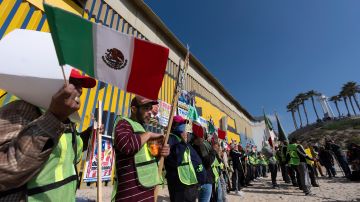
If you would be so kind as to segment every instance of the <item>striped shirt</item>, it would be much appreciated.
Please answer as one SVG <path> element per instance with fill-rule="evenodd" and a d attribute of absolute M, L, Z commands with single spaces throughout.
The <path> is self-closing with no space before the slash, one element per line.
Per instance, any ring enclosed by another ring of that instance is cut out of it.
<path fill-rule="evenodd" d="M 154 202 L 154 188 L 150 188 L 152 189 L 142 187 L 138 180 L 135 166 L 134 157 L 136 153 L 140 150 L 141 146 L 141 141 L 140 136 L 135 134 L 130 124 L 125 120 L 120 120 L 116 126 L 115 131 L 115 137 L 114 144 L 115 142 L 116 162 L 116 169 L 118 181 L 118 185 L 117 192 L 115 198 L 116 201 L 137 202 Z"/>

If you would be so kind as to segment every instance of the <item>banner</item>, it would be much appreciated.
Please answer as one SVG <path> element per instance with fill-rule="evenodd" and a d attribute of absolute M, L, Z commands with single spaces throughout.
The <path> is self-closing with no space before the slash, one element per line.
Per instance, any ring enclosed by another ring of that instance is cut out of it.
<path fill-rule="evenodd" d="M 166 127 L 168 124 L 171 108 L 171 105 L 163 101 L 159 100 L 159 124 L 162 126 Z"/>
<path fill-rule="evenodd" d="M 208 121 L 202 117 L 199 117 L 199 121 L 201 126 L 207 129 L 208 125 Z"/>
<path fill-rule="evenodd" d="M 102 172 L 101 176 L 103 181 L 110 181 L 113 167 L 114 153 L 115 152 L 113 148 L 111 139 L 106 136 L 102 136 L 102 150 L 101 148 L 102 155 L 101 153 L 102 159 Z M 89 151 L 89 155 L 86 162 L 84 174 L 84 182 L 93 182 L 97 181 L 97 154 L 98 150 L 97 145 L 96 130 L 94 130 L 93 135 L 91 147 L 91 150 Z"/>
<path fill-rule="evenodd" d="M 178 107 L 178 115 L 182 116 L 184 119 L 187 119 L 188 113 L 188 111 L 180 107 Z"/>

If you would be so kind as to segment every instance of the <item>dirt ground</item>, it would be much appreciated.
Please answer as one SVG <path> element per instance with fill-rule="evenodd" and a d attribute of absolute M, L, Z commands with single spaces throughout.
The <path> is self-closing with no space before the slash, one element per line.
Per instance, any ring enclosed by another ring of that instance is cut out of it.
<path fill-rule="evenodd" d="M 319 178 L 318 181 L 321 187 L 312 187 L 312 192 L 316 195 L 312 196 L 305 196 L 303 192 L 291 185 L 283 183 L 280 176 L 281 174 L 279 171 L 278 176 L 278 182 L 280 186 L 280 189 L 273 189 L 271 186 L 271 181 L 269 177 L 262 179 L 257 182 L 252 182 L 253 186 L 242 189 L 245 193 L 243 197 L 237 196 L 232 192 L 226 196 L 229 202 L 244 201 L 250 202 L 255 201 L 253 202 L 289 201 L 293 202 L 302 201 L 310 202 L 317 201 L 360 201 L 360 182 L 352 182 L 342 177 L 339 177 L 331 179 L 324 177 Z M 77 191 L 78 201 L 94 201 L 96 198 L 96 187 L 88 187 L 84 186 L 83 188 Z M 166 202 L 170 201 L 166 185 L 160 192 L 158 199 L 158 202 Z M 110 201 L 112 189 L 112 185 L 107 187 L 103 187 L 103 201 Z"/>

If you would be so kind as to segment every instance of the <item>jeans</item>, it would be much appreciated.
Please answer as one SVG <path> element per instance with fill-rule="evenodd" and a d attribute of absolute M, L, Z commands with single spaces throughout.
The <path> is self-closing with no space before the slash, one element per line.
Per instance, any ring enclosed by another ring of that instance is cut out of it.
<path fill-rule="evenodd" d="M 219 178 L 217 185 L 217 202 L 223 202 L 223 192 L 222 188 L 221 179 Z"/>
<path fill-rule="evenodd" d="M 348 163 L 344 156 L 336 156 L 337 160 L 340 165 L 340 166 L 344 172 L 346 177 L 349 177 L 351 175 L 351 171 L 349 167 Z"/>
<path fill-rule="evenodd" d="M 197 201 L 202 202 L 209 202 L 211 197 L 212 191 L 212 184 L 205 184 L 201 185 L 199 196 L 199 200 Z"/>
<path fill-rule="evenodd" d="M 298 173 L 300 178 L 301 187 L 304 193 L 310 193 L 311 183 L 309 175 L 309 173 L 307 165 L 305 162 L 300 162 L 300 165 L 297 166 Z"/>

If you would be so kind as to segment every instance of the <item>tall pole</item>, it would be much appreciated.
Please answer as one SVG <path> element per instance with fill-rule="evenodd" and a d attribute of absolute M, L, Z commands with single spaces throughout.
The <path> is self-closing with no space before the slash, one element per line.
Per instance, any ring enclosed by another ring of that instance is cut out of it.
<path fill-rule="evenodd" d="M 184 69 L 181 69 L 181 65 L 179 65 L 179 69 L 177 81 L 176 85 L 174 89 L 174 96 L 172 100 L 170 115 L 168 123 L 164 140 L 163 145 L 167 144 L 169 137 L 173 120 L 174 114 L 175 116 L 175 111 L 177 108 L 178 101 L 180 94 L 181 90 L 183 87 L 185 83 L 185 78 L 189 64 L 189 48 L 188 48 L 186 57 L 184 63 Z M 159 171 L 159 176 L 162 176 L 162 172 L 164 165 L 164 158 L 165 157 L 161 156 L 159 162 L 158 173 Z M 154 195 L 155 201 L 157 201 L 157 197 L 159 190 L 159 186 L 157 186 L 155 190 Z"/>
<path fill-rule="evenodd" d="M 97 149 L 98 147 L 97 154 L 97 200 L 98 202 L 102 202 L 102 162 L 101 156 L 102 150 L 102 133 L 101 135 L 99 128 L 97 131 Z M 101 126 L 102 124 L 102 101 L 99 101 L 98 106 L 98 126 Z"/>

